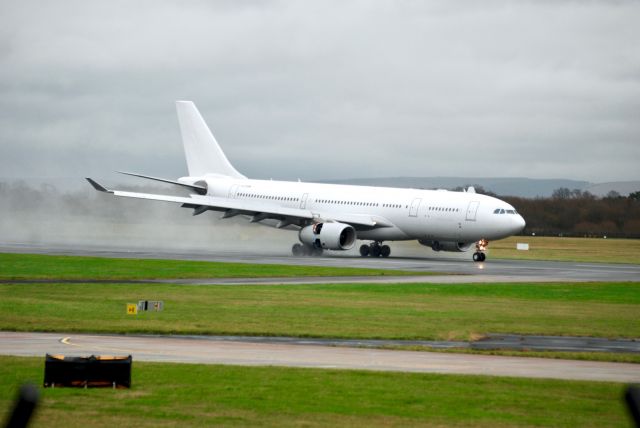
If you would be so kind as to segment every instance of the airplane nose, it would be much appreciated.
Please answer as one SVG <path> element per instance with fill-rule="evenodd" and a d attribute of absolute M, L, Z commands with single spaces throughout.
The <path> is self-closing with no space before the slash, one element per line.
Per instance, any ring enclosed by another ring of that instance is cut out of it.
<path fill-rule="evenodd" d="M 515 223 L 516 223 L 515 227 L 516 231 L 515 233 L 517 233 L 521 232 L 524 228 L 526 224 L 525 220 L 524 219 L 521 215 L 518 214 L 515 219 Z"/>

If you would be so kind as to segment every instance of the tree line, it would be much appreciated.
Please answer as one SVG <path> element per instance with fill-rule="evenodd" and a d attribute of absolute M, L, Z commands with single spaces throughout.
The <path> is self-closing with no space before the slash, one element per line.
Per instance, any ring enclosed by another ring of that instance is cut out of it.
<path fill-rule="evenodd" d="M 603 197 L 597 197 L 589 192 L 578 189 L 559 188 L 554 191 L 551 197 L 543 198 L 527 198 L 507 196 L 499 197 L 512 205 L 526 219 L 526 226 L 522 233 L 526 235 L 592 237 L 640 238 L 640 190 L 625 197 L 614 191 Z M 497 196 L 488 191 L 484 191 L 478 185 L 477 192 Z"/>

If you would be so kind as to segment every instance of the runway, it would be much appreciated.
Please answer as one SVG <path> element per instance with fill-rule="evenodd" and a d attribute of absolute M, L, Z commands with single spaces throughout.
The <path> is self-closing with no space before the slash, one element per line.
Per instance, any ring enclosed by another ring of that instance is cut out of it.
<path fill-rule="evenodd" d="M 429 273 L 442 273 L 447 275 L 412 277 L 383 278 L 377 277 L 353 278 L 332 278 L 332 282 L 457 282 L 461 283 L 478 282 L 546 282 L 563 281 L 574 282 L 597 281 L 638 281 L 640 277 L 640 265 L 569 262 L 529 261 L 490 259 L 483 263 L 474 263 L 456 256 L 435 258 L 417 257 L 364 258 L 350 254 L 343 254 L 332 252 L 322 257 L 296 257 L 283 253 L 262 254 L 255 251 L 244 252 L 222 251 L 176 251 L 149 249 L 131 249 L 90 246 L 38 245 L 27 244 L 0 244 L 0 252 L 66 255 L 124 258 L 139 258 L 277 264 L 372 268 L 389 269 L 392 276 L 392 270 L 405 270 Z M 204 284 L 237 283 L 327 283 L 330 278 L 271 278 L 269 279 L 245 279 L 241 281 L 234 279 L 205 279 L 184 281 L 180 283 Z"/>
<path fill-rule="evenodd" d="M 69 355 L 132 355 L 135 361 L 262 366 L 276 366 L 406 372 L 482 375 L 620 382 L 640 382 L 640 366 L 634 364 L 478 355 L 386 350 L 346 347 L 224 341 L 175 337 L 134 336 L 0 332 L 0 355 L 43 356 L 47 353 Z"/>

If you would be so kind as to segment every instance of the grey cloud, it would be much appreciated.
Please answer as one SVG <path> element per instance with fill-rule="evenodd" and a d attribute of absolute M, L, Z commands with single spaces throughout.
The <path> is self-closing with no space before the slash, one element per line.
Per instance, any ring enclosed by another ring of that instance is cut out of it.
<path fill-rule="evenodd" d="M 82 1 L 58 3 L 28 1 L 0 6 L 0 165 L 2 176 L 49 175 L 69 176 L 89 174 L 106 177 L 113 169 L 127 169 L 159 175 L 180 176 L 186 172 L 173 103 L 174 99 L 193 99 L 235 166 L 251 177 L 291 179 L 327 179 L 375 176 L 428 176 L 465 175 L 555 177 L 601 181 L 638 179 L 636 163 L 640 156 L 640 53 L 637 49 L 640 4 L 636 2 L 339 2 L 102 2 Z"/>

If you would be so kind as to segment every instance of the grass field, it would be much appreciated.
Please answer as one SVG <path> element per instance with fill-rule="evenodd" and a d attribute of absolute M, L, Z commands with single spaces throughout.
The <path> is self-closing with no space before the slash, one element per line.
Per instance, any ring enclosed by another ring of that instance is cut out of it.
<path fill-rule="evenodd" d="M 489 258 L 541 260 L 620 263 L 640 264 L 640 240 L 636 239 L 571 238 L 550 237 L 515 236 L 503 240 L 491 242 L 489 246 Z M 519 251 L 515 249 L 518 242 L 530 244 L 530 251 Z"/>
<path fill-rule="evenodd" d="M 486 427 L 526 426 L 589 427 L 627 427 L 630 423 L 622 401 L 623 385 L 615 383 L 543 380 L 497 377 L 372 372 L 262 367 L 208 366 L 133 362 L 132 390 L 55 388 L 42 390 L 42 401 L 33 426 L 61 427 L 68 428 L 89 426 L 98 427 L 124 426 L 153 427 L 186 426 L 257 426 L 264 427 L 287 426 L 368 426 L 398 427 L 417 426 L 463 426 Z M 26 380 L 42 384 L 43 358 L 0 357 L 0 420 L 4 417 L 19 385 Z"/>
<path fill-rule="evenodd" d="M 507 333 L 640 338 L 640 283 L 563 283 L 558 284 L 424 284 L 378 285 L 357 284 L 253 286 L 185 286 L 162 284 L 0 284 L 0 330 L 36 331 L 269 335 L 356 338 L 431 339 L 471 339 L 487 333 Z M 165 310 L 132 316 L 125 313 L 125 303 L 144 299 L 165 301 Z"/>
<path fill-rule="evenodd" d="M 416 275 L 416 272 L 394 270 L 285 265 L 233 263 L 148 259 L 130 259 L 22 254 L 0 253 L 0 279 L 11 280 L 38 279 L 132 280 L 153 279 L 196 278 L 267 277 L 330 276 L 371 276 L 394 275 Z M 418 273 L 423 276 L 430 273 Z"/>

